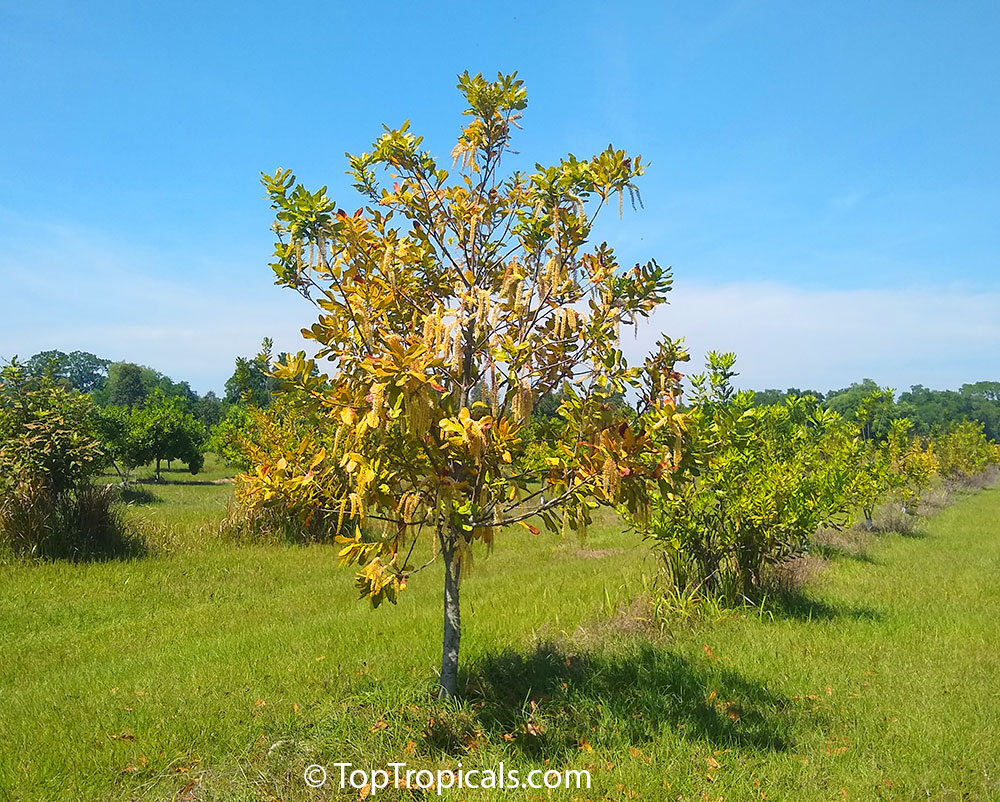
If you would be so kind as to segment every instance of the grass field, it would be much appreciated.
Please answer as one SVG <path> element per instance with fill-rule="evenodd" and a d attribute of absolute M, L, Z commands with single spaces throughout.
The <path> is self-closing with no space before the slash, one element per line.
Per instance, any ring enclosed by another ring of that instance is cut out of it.
<path fill-rule="evenodd" d="M 0 800 L 358 800 L 358 790 L 308 789 L 301 775 L 307 764 L 376 766 L 403 760 L 411 767 L 462 768 L 588 768 L 591 790 L 445 792 L 451 799 L 768 800 L 1000 800 L 1000 582 L 1000 489 L 969 495 L 925 521 L 920 536 L 871 536 L 862 549 L 826 549 L 830 562 L 800 595 L 769 603 L 761 610 L 700 614 L 659 629 L 642 620 L 643 577 L 655 570 L 647 548 L 609 517 L 593 528 L 585 546 L 523 531 L 507 533 L 463 584 L 464 701 L 444 707 L 431 698 L 440 653 L 440 576 L 431 570 L 415 578 L 394 608 L 371 609 L 356 601 L 349 571 L 339 568 L 329 546 L 236 546 L 219 540 L 218 527 L 231 491 L 223 469 L 211 462 L 200 476 L 169 472 L 166 485 L 147 485 L 130 513 L 154 543 L 148 556 L 131 561 L 82 564 L 10 562 L 0 566 Z M 383 790 L 375 799 L 424 798 L 407 790 Z"/>

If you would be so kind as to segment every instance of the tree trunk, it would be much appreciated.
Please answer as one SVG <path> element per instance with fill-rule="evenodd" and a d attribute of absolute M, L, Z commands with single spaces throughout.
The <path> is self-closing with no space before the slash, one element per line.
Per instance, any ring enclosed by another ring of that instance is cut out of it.
<path fill-rule="evenodd" d="M 155 475 L 158 482 L 161 480 L 161 462 L 160 458 L 157 458 L 156 461 Z"/>
<path fill-rule="evenodd" d="M 874 529 L 873 518 L 873 511 L 868 509 L 864 509 L 865 525 L 865 530 L 870 532 Z"/>
<path fill-rule="evenodd" d="M 443 538 L 442 553 L 445 570 L 444 597 L 444 622 L 443 649 L 438 699 L 450 699 L 456 697 L 458 682 L 458 659 L 461 634 L 459 590 L 460 566 L 456 559 L 456 550 L 455 535 L 450 533 Z"/>

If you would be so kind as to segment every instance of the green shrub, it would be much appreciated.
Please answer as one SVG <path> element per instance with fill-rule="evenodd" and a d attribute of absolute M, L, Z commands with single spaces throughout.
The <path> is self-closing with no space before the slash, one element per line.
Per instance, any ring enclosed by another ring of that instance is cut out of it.
<path fill-rule="evenodd" d="M 984 471 L 994 459 L 996 454 L 995 449 L 985 437 L 983 424 L 966 420 L 953 426 L 945 433 L 935 440 L 935 452 L 937 456 L 940 474 L 945 478 L 962 481 L 970 478 Z"/>
<path fill-rule="evenodd" d="M 691 377 L 694 392 L 686 420 L 689 442 L 685 463 L 665 477 L 661 496 L 655 501 L 649 523 L 633 522 L 663 550 L 667 581 L 680 591 L 697 589 L 736 605 L 760 588 L 765 568 L 802 554 L 819 526 L 846 523 L 849 507 L 847 494 L 848 468 L 845 457 L 850 448 L 850 433 L 838 414 L 824 410 L 815 399 L 789 397 L 783 404 L 754 406 L 752 393 L 734 392 L 729 380 L 734 376 L 732 354 L 709 354 L 708 374 Z"/>
<path fill-rule="evenodd" d="M 139 547 L 127 534 L 121 508 L 113 491 L 93 484 L 91 478 L 100 472 L 107 459 L 98 437 L 99 424 L 97 410 L 90 398 L 57 383 L 49 377 L 29 377 L 16 362 L 0 370 L 0 540 L 13 554 L 46 558 L 99 559 L 137 552 Z"/>

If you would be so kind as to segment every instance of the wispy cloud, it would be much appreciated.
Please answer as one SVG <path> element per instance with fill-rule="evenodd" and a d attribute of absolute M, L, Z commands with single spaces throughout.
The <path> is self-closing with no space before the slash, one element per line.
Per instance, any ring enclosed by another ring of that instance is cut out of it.
<path fill-rule="evenodd" d="M 135 361 L 154 367 L 178 380 L 188 380 L 198 391 L 219 390 L 232 369 L 235 356 L 256 353 L 264 336 L 274 337 L 276 350 L 300 350 L 306 346 L 298 331 L 313 320 L 314 313 L 307 301 L 271 285 L 263 251 L 260 259 L 204 259 L 194 268 L 176 269 L 185 257 L 169 260 L 152 248 L 124 247 L 102 233 L 61 225 L 29 225 L 17 227 L 25 236 L 0 235 L 0 274 L 4 291 L 0 298 L 0 358 L 25 357 L 45 349 L 86 350 L 108 358 Z M 0 231 L 13 231 L 12 225 L 2 225 Z"/>
<path fill-rule="evenodd" d="M 106 357 L 141 362 L 192 384 L 198 391 L 220 390 L 237 354 L 254 354 L 264 336 L 274 337 L 276 351 L 308 349 L 298 330 L 314 321 L 315 310 L 299 296 L 273 286 L 266 265 L 266 242 L 260 244 L 260 254 L 198 259 L 196 269 L 177 270 L 181 256 L 168 258 L 152 247 L 125 247 L 105 234 L 62 225 L 32 225 L 0 212 L 0 357 L 27 356 L 44 349 L 87 350 Z M 742 387 L 798 387 L 827 390 L 867 376 L 900 389 L 915 383 L 954 388 L 965 382 L 1000 377 L 1000 292 L 981 292 L 964 285 L 852 290 L 803 288 L 784 283 L 746 281 L 711 285 L 679 281 L 669 303 L 633 335 L 625 333 L 623 346 L 632 362 L 642 361 L 661 331 L 686 339 L 694 357 L 687 371 L 697 370 L 707 349 L 736 351 Z"/>
<path fill-rule="evenodd" d="M 671 305 L 660 310 L 626 347 L 633 359 L 650 349 L 660 331 L 685 337 L 692 353 L 693 369 L 700 367 L 707 350 L 736 351 L 741 383 L 745 387 L 800 387 L 827 391 L 867 376 L 901 390 L 918 383 L 936 387 L 956 387 L 965 382 L 1000 377 L 1000 292 L 980 293 L 965 287 L 919 287 L 897 290 L 839 290 L 805 289 L 779 283 L 745 282 L 710 286 L 681 284 L 672 294 Z"/>

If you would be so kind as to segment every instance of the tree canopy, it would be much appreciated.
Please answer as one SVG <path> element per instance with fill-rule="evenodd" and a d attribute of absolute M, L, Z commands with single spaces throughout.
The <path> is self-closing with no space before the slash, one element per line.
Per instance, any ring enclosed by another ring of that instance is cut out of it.
<path fill-rule="evenodd" d="M 651 313 L 671 289 L 671 274 L 653 261 L 622 269 L 608 243 L 587 247 L 596 215 L 605 207 L 639 199 L 635 181 L 646 170 L 641 158 L 611 147 L 587 160 L 570 154 L 556 165 L 506 174 L 500 168 L 527 102 L 527 91 L 516 75 L 500 75 L 495 82 L 465 73 L 459 79 L 467 121 L 452 152 L 453 169 L 441 166 L 408 127 L 387 128 L 367 153 L 349 156 L 349 173 L 367 205 L 352 211 L 337 206 L 324 189 L 308 190 L 286 169 L 263 177 L 276 216 L 275 281 L 313 300 L 320 314 L 304 335 L 316 343 L 328 375 L 302 353 L 279 364 L 273 374 L 298 392 L 318 425 L 296 448 L 250 472 L 240 492 L 251 503 L 284 503 L 307 517 L 325 509 L 358 521 L 353 536 L 344 539 L 341 560 L 359 567 L 355 582 L 363 598 L 392 601 L 421 566 L 411 561 L 416 541 L 428 534 L 445 570 L 445 632 L 440 691 L 447 696 L 455 692 L 459 632 L 458 582 L 476 541 L 489 547 L 500 528 L 536 517 L 550 530 L 583 529 L 595 504 L 621 502 L 638 514 L 649 504 L 645 486 L 663 460 L 653 455 L 650 434 L 613 400 L 633 388 L 649 408 L 664 408 L 660 426 L 679 429 L 673 363 L 684 354 L 667 338 L 645 366 L 629 367 L 619 347 L 619 328 Z M 562 442 L 538 470 L 525 469 L 525 429 L 538 398 L 561 391 Z"/>

